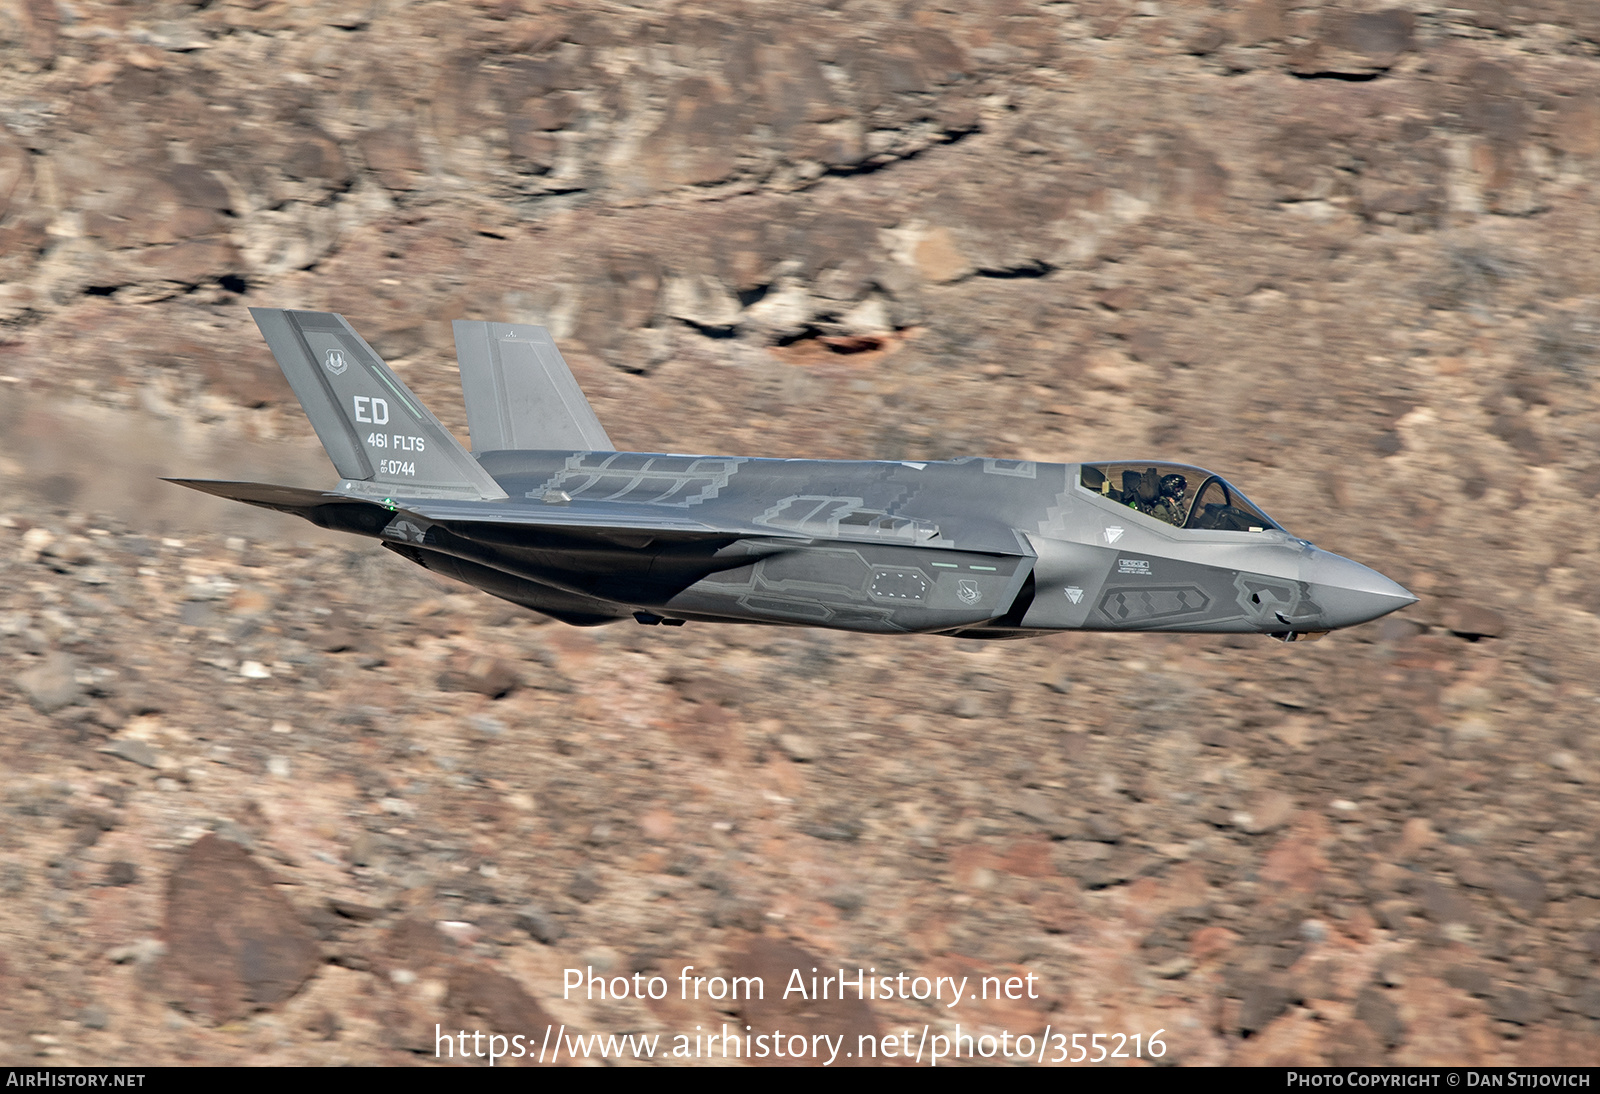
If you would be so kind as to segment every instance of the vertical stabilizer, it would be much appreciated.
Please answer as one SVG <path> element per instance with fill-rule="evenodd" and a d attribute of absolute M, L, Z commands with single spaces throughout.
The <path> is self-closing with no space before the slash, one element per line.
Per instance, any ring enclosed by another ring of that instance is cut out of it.
<path fill-rule="evenodd" d="M 542 326 L 457 320 L 453 326 L 473 453 L 504 450 L 616 451 L 614 446 L 547 331 Z"/>
<path fill-rule="evenodd" d="M 404 385 L 342 316 L 333 313 L 252 308 L 251 313 L 341 477 L 343 492 L 379 496 L 452 497 L 490 500 L 508 495 Z"/>

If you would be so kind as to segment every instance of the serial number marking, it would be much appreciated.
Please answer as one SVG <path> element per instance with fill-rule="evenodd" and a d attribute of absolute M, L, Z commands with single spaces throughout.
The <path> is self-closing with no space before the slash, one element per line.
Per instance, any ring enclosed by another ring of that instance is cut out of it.
<path fill-rule="evenodd" d="M 425 452 L 425 438 L 421 436 L 407 435 L 395 435 L 373 432 L 367 436 L 366 443 L 375 448 L 393 449 L 397 451 L 418 452 Z"/>
<path fill-rule="evenodd" d="M 383 474 L 411 476 L 416 476 L 415 463 L 395 460 L 379 460 L 378 465 L 378 473 Z"/>

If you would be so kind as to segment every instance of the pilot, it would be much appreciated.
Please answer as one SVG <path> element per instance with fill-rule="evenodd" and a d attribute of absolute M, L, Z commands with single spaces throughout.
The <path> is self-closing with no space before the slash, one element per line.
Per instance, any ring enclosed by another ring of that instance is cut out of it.
<path fill-rule="evenodd" d="M 1150 514 L 1176 527 L 1182 527 L 1185 519 L 1184 499 L 1188 480 L 1182 475 L 1174 473 L 1161 477 L 1159 487 L 1159 496 L 1152 506 Z"/>

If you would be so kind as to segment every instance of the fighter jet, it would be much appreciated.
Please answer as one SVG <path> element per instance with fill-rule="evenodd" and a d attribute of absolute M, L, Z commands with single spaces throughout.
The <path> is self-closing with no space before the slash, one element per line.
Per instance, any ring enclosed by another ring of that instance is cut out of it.
<path fill-rule="evenodd" d="M 617 451 L 544 327 L 458 320 L 453 327 L 473 451 L 463 448 L 340 314 L 260 308 L 251 312 L 342 480 L 329 490 L 185 478 L 169 480 L 204 492 L 303 517 L 320 526 L 372 538 L 410 562 L 563 622 L 587 627 L 632 618 L 643 624 L 736 623 L 818 627 L 878 634 L 934 634 L 983 639 L 1020 638 L 1065 630 L 1260 633 L 1290 641 L 1371 620 L 1415 602 L 1414 595 L 1379 573 L 1288 533 L 1226 479 L 1199 468 L 1152 459 L 1060 464 L 980 456 L 946 461 L 837 461 Z"/>

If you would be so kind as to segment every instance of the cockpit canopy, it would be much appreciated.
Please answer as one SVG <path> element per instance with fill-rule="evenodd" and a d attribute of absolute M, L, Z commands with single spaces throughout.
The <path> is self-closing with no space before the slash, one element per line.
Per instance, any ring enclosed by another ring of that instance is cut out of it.
<path fill-rule="evenodd" d="M 1182 465 L 1141 462 L 1082 464 L 1080 482 L 1085 488 L 1178 528 L 1254 532 L 1281 528 L 1237 490 L 1220 477 L 1200 468 Z"/>

